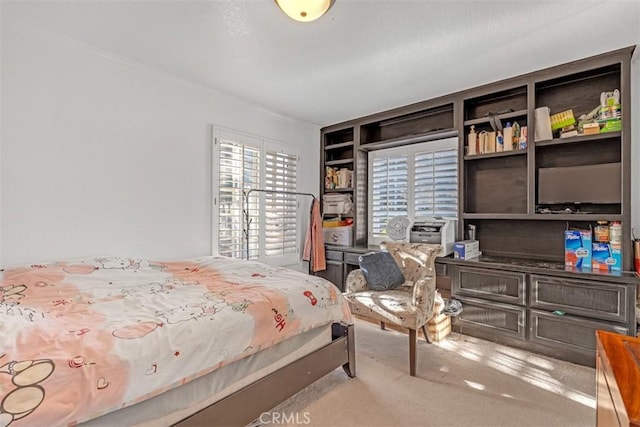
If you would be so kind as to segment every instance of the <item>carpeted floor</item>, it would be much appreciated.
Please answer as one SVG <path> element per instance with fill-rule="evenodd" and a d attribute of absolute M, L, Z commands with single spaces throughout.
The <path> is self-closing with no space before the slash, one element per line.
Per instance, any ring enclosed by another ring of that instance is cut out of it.
<path fill-rule="evenodd" d="M 421 340 L 418 344 L 418 358 L 417 377 L 408 376 L 408 339 L 406 335 L 390 330 L 383 331 L 376 325 L 358 319 L 356 326 L 357 378 L 349 379 L 340 368 L 334 371 L 280 405 L 262 419 L 281 425 L 342 426 L 595 426 L 595 369 L 549 358 L 455 333 L 442 342 L 430 345 Z"/>

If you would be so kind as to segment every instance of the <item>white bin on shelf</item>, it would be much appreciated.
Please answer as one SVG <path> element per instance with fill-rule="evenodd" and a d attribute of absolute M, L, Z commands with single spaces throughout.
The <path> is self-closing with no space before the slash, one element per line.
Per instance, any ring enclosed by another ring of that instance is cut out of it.
<path fill-rule="evenodd" d="M 346 246 L 351 246 L 353 241 L 352 224 L 347 226 L 327 227 L 323 227 L 323 237 L 326 244 Z"/>

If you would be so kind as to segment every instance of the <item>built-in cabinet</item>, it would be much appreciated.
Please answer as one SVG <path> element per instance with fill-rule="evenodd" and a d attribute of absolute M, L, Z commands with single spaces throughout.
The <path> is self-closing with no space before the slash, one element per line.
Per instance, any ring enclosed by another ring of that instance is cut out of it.
<path fill-rule="evenodd" d="M 458 173 L 459 190 L 457 240 L 465 239 L 468 226 L 473 226 L 483 254 L 475 263 L 442 257 L 436 264 L 449 267 L 438 273 L 450 280 L 452 295 L 463 302 L 463 312 L 454 324 L 460 331 L 581 363 L 594 365 L 595 330 L 600 329 L 634 336 L 638 277 L 624 271 L 632 270 L 631 213 L 631 105 L 630 66 L 634 46 L 475 88 L 326 127 L 321 130 L 321 194 L 346 191 L 354 197 L 353 247 L 367 247 L 367 155 L 369 151 L 455 136 L 459 139 Z M 622 229 L 622 272 L 595 272 L 566 269 L 564 265 L 564 232 L 568 227 L 594 229 L 598 221 L 620 221 Z M 536 130 L 537 110 L 545 108 L 553 115 L 571 109 L 575 119 L 593 112 L 600 104 L 602 93 L 618 90 L 621 116 L 620 127 L 605 128 L 606 132 L 569 136 L 554 132 L 551 139 Z M 526 136 L 502 151 L 469 149 L 469 133 L 483 134 L 505 128 L 507 123 L 527 129 Z M 344 262 L 349 249 L 333 248 L 328 252 L 331 264 L 325 275 L 340 286 L 357 261 Z M 342 166 L 354 171 L 352 185 L 345 189 L 325 188 L 325 166 Z M 598 177 L 590 191 L 607 197 L 573 196 L 584 192 L 585 179 L 571 179 L 585 173 Z M 549 189 L 572 195 L 568 201 L 555 200 L 548 193 Z"/>
<path fill-rule="evenodd" d="M 452 294 L 463 303 L 463 311 L 454 322 L 454 329 L 460 332 L 519 347 L 582 364 L 594 365 L 596 347 L 595 330 L 605 330 L 626 335 L 635 335 L 635 303 L 637 296 L 637 279 L 632 273 L 622 273 L 616 276 L 593 273 L 576 274 L 562 269 L 562 264 L 541 266 L 533 260 L 519 264 L 510 257 L 509 259 L 455 261 L 449 266 Z"/>
<path fill-rule="evenodd" d="M 367 246 L 367 169 L 368 161 L 367 152 L 381 149 L 455 136 L 459 133 L 455 128 L 454 104 L 450 98 L 438 98 L 347 122 L 326 127 L 321 130 L 321 183 L 320 194 L 345 193 L 352 195 L 354 209 L 350 215 L 342 215 L 353 219 L 352 240 L 354 246 Z M 352 185 L 348 188 L 331 188 L 330 180 L 327 180 L 327 167 L 348 169 L 353 172 Z"/>
<path fill-rule="evenodd" d="M 631 270 L 632 263 L 630 201 L 630 62 L 633 49 L 624 49 L 518 77 L 467 91 L 462 98 L 461 150 L 465 152 L 461 166 L 462 186 L 461 232 L 473 224 L 484 255 L 513 256 L 554 261 L 564 261 L 564 246 L 563 231 L 569 226 L 579 228 L 594 228 L 598 220 L 622 222 L 623 270 Z M 587 115 L 600 105 L 601 93 L 619 89 L 622 118 L 622 130 L 563 138 L 556 132 L 551 139 L 543 139 L 536 133 L 535 110 L 547 106 L 552 114 L 571 110 L 576 120 L 582 115 Z M 508 151 L 479 154 L 469 154 L 469 135 L 473 127 L 476 134 L 493 131 L 492 118 L 497 118 L 502 125 L 517 123 L 528 130 L 527 142 Z M 591 191 L 608 196 L 599 201 L 584 195 L 573 200 L 548 202 L 549 181 L 542 181 L 543 171 L 546 179 L 550 170 L 558 177 L 553 182 L 554 192 L 564 193 L 570 197 L 595 183 L 602 187 Z M 594 178 L 588 181 L 580 179 L 580 173 L 585 173 Z"/>

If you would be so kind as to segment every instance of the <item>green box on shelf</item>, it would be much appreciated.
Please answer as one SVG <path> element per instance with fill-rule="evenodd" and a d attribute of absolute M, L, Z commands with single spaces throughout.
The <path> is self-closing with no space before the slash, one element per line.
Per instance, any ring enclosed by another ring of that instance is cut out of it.
<path fill-rule="evenodd" d="M 605 121 L 603 126 L 600 130 L 600 133 L 621 131 L 622 130 L 621 119 L 615 119 L 613 120 L 609 120 Z"/>
<path fill-rule="evenodd" d="M 550 116 L 551 128 L 553 132 L 558 130 L 575 124 L 576 122 L 574 115 L 572 110 L 567 110 L 562 112 L 554 114 Z"/>

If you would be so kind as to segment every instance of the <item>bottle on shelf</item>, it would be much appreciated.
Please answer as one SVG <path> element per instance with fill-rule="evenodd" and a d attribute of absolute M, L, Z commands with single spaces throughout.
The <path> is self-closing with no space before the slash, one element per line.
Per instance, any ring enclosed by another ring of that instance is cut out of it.
<path fill-rule="evenodd" d="M 597 221 L 597 224 L 594 229 L 594 238 L 595 242 L 602 243 L 609 243 L 610 239 L 609 234 L 609 222 L 600 220 L 602 221 Z"/>
<path fill-rule="evenodd" d="M 467 154 L 469 155 L 473 155 L 477 154 L 476 146 L 477 142 L 477 135 L 475 131 L 475 127 L 476 126 L 472 125 L 468 136 L 468 145 Z"/>
<path fill-rule="evenodd" d="M 501 131 L 498 130 L 496 133 L 496 152 L 503 152 L 504 150 L 504 139 Z"/>
<path fill-rule="evenodd" d="M 512 122 L 507 122 L 505 127 L 503 129 L 503 151 L 509 151 L 513 150 L 513 129 L 511 123 Z"/>
<path fill-rule="evenodd" d="M 521 134 L 521 130 L 520 126 L 515 120 L 512 126 L 512 149 L 516 150 L 519 149 L 519 142 Z"/>
<path fill-rule="evenodd" d="M 527 140 L 528 136 L 528 127 L 524 125 L 521 129 L 521 134 L 519 139 L 518 148 L 519 149 L 526 149 L 528 144 Z"/>
<path fill-rule="evenodd" d="M 614 244 L 618 244 L 622 243 L 622 226 L 620 221 L 613 221 L 610 223 L 609 230 L 609 237 L 610 243 Z"/>

